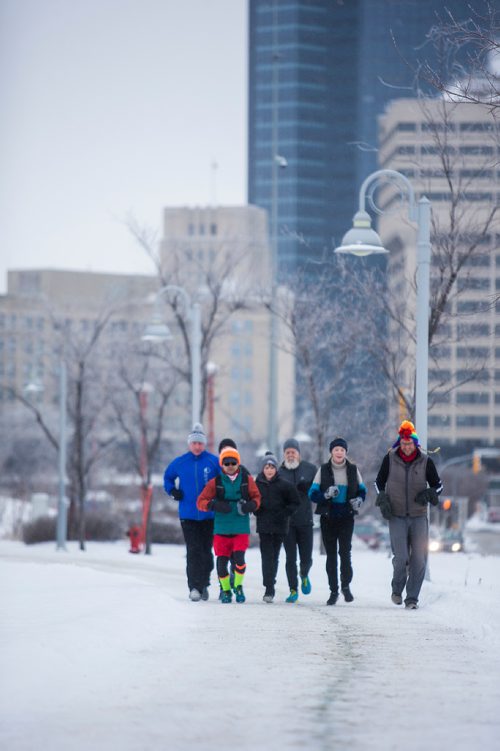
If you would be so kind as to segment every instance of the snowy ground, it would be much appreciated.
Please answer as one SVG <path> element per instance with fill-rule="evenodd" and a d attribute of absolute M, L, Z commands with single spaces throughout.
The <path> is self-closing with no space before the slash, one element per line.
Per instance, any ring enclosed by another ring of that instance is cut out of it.
<path fill-rule="evenodd" d="M 258 549 L 248 551 L 247 603 L 221 605 L 214 596 L 207 604 L 187 601 L 183 547 L 155 545 L 152 556 L 131 556 L 125 543 L 90 545 L 84 554 L 72 543 L 67 552 L 56 552 L 53 545 L 28 546 L 0 541 L 1 662 L 0 669 L 0 746 L 11 751 L 96 751 L 183 750 L 217 751 L 266 749 L 287 750 L 349 751 L 494 750 L 500 736 L 500 557 L 471 554 L 434 554 L 431 559 L 431 582 L 424 582 L 419 611 L 406 611 L 390 603 L 391 562 L 385 553 L 354 548 L 354 603 L 325 607 L 328 591 L 323 559 L 316 551 L 311 577 L 314 591 L 294 605 L 283 603 L 286 591 L 282 560 L 277 600 L 271 606 L 263 603 Z"/>

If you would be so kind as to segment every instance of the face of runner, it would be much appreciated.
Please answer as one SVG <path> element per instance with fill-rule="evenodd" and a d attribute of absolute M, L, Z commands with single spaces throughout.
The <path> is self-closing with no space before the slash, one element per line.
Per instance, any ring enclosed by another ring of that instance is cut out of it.
<path fill-rule="evenodd" d="M 230 476 L 234 475 L 238 472 L 239 466 L 235 458 L 228 458 L 223 460 L 222 465 L 222 469 L 224 473 Z"/>
<path fill-rule="evenodd" d="M 346 457 L 346 453 L 347 453 L 345 448 L 341 446 L 336 446 L 332 449 L 331 453 L 333 461 L 337 464 L 342 464 Z"/>
<path fill-rule="evenodd" d="M 270 480 L 276 475 L 277 471 L 276 467 L 272 464 L 266 464 L 263 468 L 263 473 L 265 477 L 268 481 Z"/>
<path fill-rule="evenodd" d="M 408 456 L 412 454 L 415 450 L 415 444 L 413 440 L 411 439 L 405 439 L 401 438 L 400 443 L 401 452 Z"/>
<path fill-rule="evenodd" d="M 189 443 L 189 449 L 195 456 L 199 456 L 204 450 L 205 448 L 205 444 L 201 442 L 196 441 Z"/>

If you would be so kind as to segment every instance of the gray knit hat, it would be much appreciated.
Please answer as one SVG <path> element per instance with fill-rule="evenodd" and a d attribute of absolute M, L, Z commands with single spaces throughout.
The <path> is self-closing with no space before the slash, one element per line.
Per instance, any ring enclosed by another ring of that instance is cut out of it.
<path fill-rule="evenodd" d="M 261 472 L 265 466 L 269 464 L 274 466 L 277 470 L 278 468 L 278 461 L 276 457 L 271 453 L 273 452 L 267 452 L 264 456 L 261 461 Z"/>
<path fill-rule="evenodd" d="M 201 423 L 195 423 L 192 431 L 188 436 L 187 441 L 188 445 L 193 442 L 199 442 L 205 444 L 207 443 L 207 439 L 202 425 Z"/>
<path fill-rule="evenodd" d="M 288 449 L 294 449 L 300 453 L 300 446 L 297 440 L 293 438 L 292 438 L 285 440 L 285 441 L 283 445 L 283 451 L 285 451 Z"/>

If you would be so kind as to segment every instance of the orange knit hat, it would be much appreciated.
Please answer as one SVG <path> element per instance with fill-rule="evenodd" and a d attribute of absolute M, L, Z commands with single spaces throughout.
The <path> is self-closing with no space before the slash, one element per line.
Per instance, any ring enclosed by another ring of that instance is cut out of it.
<path fill-rule="evenodd" d="M 239 466 L 241 462 L 239 452 L 234 448 L 226 445 L 220 453 L 219 458 L 219 463 L 222 467 L 224 459 L 232 458 L 236 460 Z"/>

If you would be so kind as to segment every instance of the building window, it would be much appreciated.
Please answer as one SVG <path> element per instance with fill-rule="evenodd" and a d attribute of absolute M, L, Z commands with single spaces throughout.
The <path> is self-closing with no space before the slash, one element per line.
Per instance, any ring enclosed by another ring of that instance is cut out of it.
<path fill-rule="evenodd" d="M 449 415 L 429 415 L 428 419 L 428 423 L 429 427 L 446 427 L 451 425 L 451 419 Z"/>
<path fill-rule="evenodd" d="M 457 404 L 489 404 L 489 393 L 479 392 L 464 392 L 462 393 L 457 393 Z"/>
<path fill-rule="evenodd" d="M 210 233 L 212 236 L 216 236 L 217 234 L 217 224 L 215 223 L 211 223 L 210 226 Z"/>
<path fill-rule="evenodd" d="M 489 427 L 489 417 L 481 415 L 458 415 L 456 418 L 456 427 Z"/>

